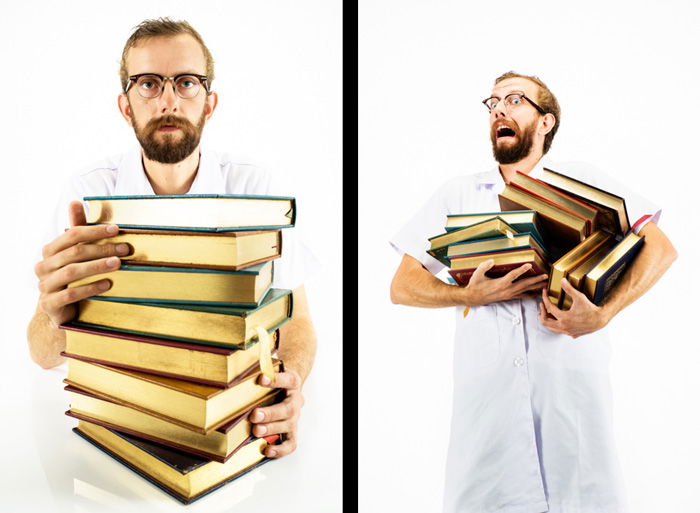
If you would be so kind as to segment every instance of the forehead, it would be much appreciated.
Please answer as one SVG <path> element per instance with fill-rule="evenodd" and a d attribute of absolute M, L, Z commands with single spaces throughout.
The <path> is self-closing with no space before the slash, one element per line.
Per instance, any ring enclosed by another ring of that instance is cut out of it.
<path fill-rule="evenodd" d="M 128 75 L 151 72 L 171 76 L 179 73 L 188 72 L 200 74 L 206 74 L 206 62 L 202 48 L 195 38 L 188 34 L 181 34 L 174 36 L 159 36 L 142 40 L 129 50 L 126 60 Z"/>
<path fill-rule="evenodd" d="M 492 96 L 496 96 L 501 98 L 512 92 L 523 92 L 527 96 L 534 99 L 537 97 L 539 86 L 535 83 L 528 79 L 520 77 L 513 77 L 501 81 L 495 85 L 492 91 Z"/>

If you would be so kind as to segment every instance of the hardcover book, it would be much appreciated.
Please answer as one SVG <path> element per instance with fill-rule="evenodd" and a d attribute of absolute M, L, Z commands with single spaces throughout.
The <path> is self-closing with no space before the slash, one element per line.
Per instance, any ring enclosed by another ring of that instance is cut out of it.
<path fill-rule="evenodd" d="M 451 268 L 448 272 L 458 285 L 462 286 L 466 286 L 469 282 L 473 273 L 480 263 L 489 259 L 493 259 L 495 263 L 491 269 L 486 272 L 486 276 L 493 278 L 501 277 L 516 268 L 524 264 L 529 263 L 532 267 L 520 277 L 522 278 L 532 276 L 549 272 L 549 265 L 535 249 L 518 250 L 506 251 L 461 257 L 455 257 L 451 259 Z"/>
<path fill-rule="evenodd" d="M 447 215 L 447 220 L 445 230 L 449 232 L 457 229 L 466 227 L 496 217 L 500 218 L 514 228 L 518 233 L 531 233 L 541 241 L 543 241 L 542 230 L 537 214 L 534 210 L 517 210 L 515 211 L 507 211 L 484 213 L 476 213 L 454 214 Z"/>
<path fill-rule="evenodd" d="M 141 266 L 122 264 L 118 270 L 87 277 L 71 283 L 68 287 L 75 287 L 107 278 L 113 286 L 98 297 L 134 301 L 152 301 L 176 303 L 182 302 L 215 305 L 244 306 L 257 306 L 269 289 L 273 278 L 273 269 L 272 262 L 266 262 L 237 271 L 149 266 Z"/>
<path fill-rule="evenodd" d="M 535 248 L 542 256 L 546 257 L 547 253 L 541 242 L 532 233 L 520 233 L 510 236 L 504 236 L 485 239 L 480 239 L 456 243 L 448 245 L 447 252 L 448 259 L 452 257 L 463 256 L 506 250 Z"/>
<path fill-rule="evenodd" d="M 240 449 L 224 464 L 193 455 L 159 444 L 121 433 L 81 420 L 73 431 L 80 436 L 182 503 L 188 504 L 194 501 L 269 461 L 263 454 L 267 446 L 278 441 L 276 436 L 254 439 Z"/>
<path fill-rule="evenodd" d="M 267 395 L 272 389 L 256 384 L 261 373 L 258 365 L 246 374 L 241 375 L 226 387 L 218 387 L 94 363 L 66 355 L 68 359 L 68 374 L 64 383 L 86 391 L 104 399 L 137 409 L 200 433 L 207 434 L 225 424 L 238 415 L 254 403 Z M 281 367 L 281 361 L 274 359 L 273 364 L 276 373 Z"/>
<path fill-rule="evenodd" d="M 585 260 L 579 265 L 569 272 L 566 278 L 573 287 L 578 291 L 582 291 L 584 280 L 586 275 L 617 243 L 616 238 L 610 237 L 606 242 L 601 245 Z M 570 295 L 564 293 L 561 308 L 567 310 L 571 307 L 572 299 Z"/>
<path fill-rule="evenodd" d="M 65 356 L 126 369 L 139 371 L 214 386 L 227 386 L 239 376 L 258 364 L 260 360 L 260 346 L 256 343 L 245 349 L 233 349 L 187 343 L 170 340 L 102 330 L 87 326 L 67 324 L 60 327 L 66 331 L 66 345 Z M 278 346 L 277 342 L 271 349 L 273 354 Z M 277 341 L 276 332 L 273 337 Z"/>
<path fill-rule="evenodd" d="M 123 243 L 129 244 L 132 250 L 131 254 L 121 257 L 122 261 L 135 265 L 152 265 L 176 267 L 190 267 L 229 270 L 237 270 L 281 257 L 282 236 L 280 230 L 216 232 L 132 229 L 121 229 L 116 236 L 95 241 L 96 245 Z"/>
<path fill-rule="evenodd" d="M 103 329 L 194 343 L 224 347 L 245 349 L 257 340 L 255 328 L 261 326 L 271 333 L 285 323 L 291 317 L 293 310 L 293 294 L 289 289 L 271 289 L 258 306 L 251 308 L 244 308 L 233 306 L 216 306 L 197 304 L 151 302 L 109 301 L 101 296 L 79 301 L 76 320 L 79 325 L 89 325 Z"/>
<path fill-rule="evenodd" d="M 192 229 L 202 231 L 231 231 L 287 228 L 293 226 L 295 221 L 295 200 L 291 197 L 215 194 L 194 194 L 188 195 L 100 196 L 84 197 L 88 210 L 86 217 L 88 224 L 113 223 L 125 228 L 170 229 Z"/>
<path fill-rule="evenodd" d="M 624 198 L 603 190 L 550 169 L 543 167 L 543 181 L 562 191 L 597 207 L 600 212 L 599 222 L 602 229 L 617 235 L 624 235 L 630 230 L 630 226 Z"/>
<path fill-rule="evenodd" d="M 148 440 L 196 455 L 224 463 L 240 448 L 252 438 L 252 425 L 248 418 L 255 408 L 275 404 L 283 400 L 286 394 L 283 389 L 271 390 L 269 394 L 252 405 L 229 422 L 208 434 L 197 433 L 162 419 L 143 412 L 99 397 L 72 386 L 66 386 L 65 390 L 69 393 L 70 410 L 66 411 L 66 415 L 93 423 L 116 431 Z"/>
<path fill-rule="evenodd" d="M 594 304 L 599 305 L 639 252 L 644 242 L 644 236 L 640 236 L 631 231 L 587 273 L 584 282 L 583 291 Z"/>

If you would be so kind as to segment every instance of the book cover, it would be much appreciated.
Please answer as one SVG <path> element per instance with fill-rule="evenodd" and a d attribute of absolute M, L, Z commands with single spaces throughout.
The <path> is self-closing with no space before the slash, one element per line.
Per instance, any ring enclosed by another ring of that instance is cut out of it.
<path fill-rule="evenodd" d="M 584 292 L 587 296 L 594 304 L 599 305 L 640 251 L 644 241 L 645 236 L 640 236 L 630 231 L 618 244 L 606 254 L 594 268 L 589 271 L 584 280 Z"/>
<path fill-rule="evenodd" d="M 430 247 L 426 252 L 448 267 L 450 265 L 447 256 L 448 246 L 456 242 L 461 242 L 471 240 L 489 238 L 503 235 L 512 236 L 517 233 L 515 229 L 507 223 L 498 217 L 494 217 L 485 221 L 457 230 L 434 236 L 429 239 Z"/>

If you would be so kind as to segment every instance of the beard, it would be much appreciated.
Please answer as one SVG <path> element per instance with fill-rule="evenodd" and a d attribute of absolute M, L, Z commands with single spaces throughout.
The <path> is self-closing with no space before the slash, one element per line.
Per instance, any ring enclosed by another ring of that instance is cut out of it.
<path fill-rule="evenodd" d="M 511 164 L 519 161 L 528 156 L 532 148 L 536 129 L 536 120 L 533 120 L 529 125 L 525 127 L 518 133 L 515 127 L 511 127 L 516 134 L 516 141 L 512 144 L 504 144 L 499 147 L 497 143 L 497 134 L 493 129 L 491 132 L 491 138 L 493 154 L 496 161 L 500 164 Z"/>
<path fill-rule="evenodd" d="M 192 154 L 199 144 L 205 121 L 206 114 L 204 108 L 196 126 L 187 119 L 170 114 L 150 120 L 144 127 L 140 127 L 134 118 L 133 127 L 136 137 L 148 159 L 165 164 L 172 164 L 180 162 Z M 170 125 L 178 127 L 183 134 L 178 138 L 172 133 L 158 134 L 159 128 L 165 125 Z"/>

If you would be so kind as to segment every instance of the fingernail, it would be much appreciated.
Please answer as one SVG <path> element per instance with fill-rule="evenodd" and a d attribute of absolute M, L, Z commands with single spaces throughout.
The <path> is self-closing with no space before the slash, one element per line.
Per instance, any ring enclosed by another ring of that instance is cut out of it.
<path fill-rule="evenodd" d="M 128 245 L 124 243 L 119 243 L 121 244 L 117 244 L 116 249 L 117 254 L 124 255 L 128 254 L 129 252 L 129 247 Z"/>
<path fill-rule="evenodd" d="M 259 434 L 256 436 L 263 436 L 267 432 L 267 428 L 264 426 L 260 425 L 255 427 L 256 431 Z"/>
<path fill-rule="evenodd" d="M 277 455 L 277 451 L 273 449 L 269 449 L 267 453 L 267 456 L 270 457 L 275 457 Z"/>
<path fill-rule="evenodd" d="M 260 384 L 264 386 L 271 384 L 271 379 L 268 377 L 264 375 L 260 378 Z"/>
<path fill-rule="evenodd" d="M 107 261 L 107 266 L 110 268 L 115 268 L 119 265 L 119 261 L 120 262 L 118 257 L 109 257 Z"/>
<path fill-rule="evenodd" d="M 264 416 L 264 414 L 260 411 L 256 411 L 253 416 L 253 422 L 259 422 L 263 420 Z"/>
<path fill-rule="evenodd" d="M 103 290 L 107 290 L 110 286 L 110 284 L 109 280 L 103 280 L 105 281 L 101 281 L 98 286 L 100 290 L 105 291 Z"/>
<path fill-rule="evenodd" d="M 119 229 L 117 225 L 108 225 L 106 229 L 107 233 L 111 235 L 117 234 Z"/>

